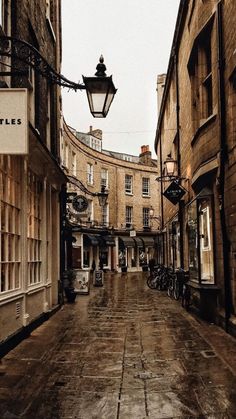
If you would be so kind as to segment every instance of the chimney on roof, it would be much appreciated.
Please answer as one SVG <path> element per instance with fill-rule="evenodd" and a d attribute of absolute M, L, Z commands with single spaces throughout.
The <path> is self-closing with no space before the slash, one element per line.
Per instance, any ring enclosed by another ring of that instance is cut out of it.
<path fill-rule="evenodd" d="M 102 141 L 103 134 L 102 130 L 98 129 L 93 129 L 93 128 L 91 125 L 90 128 L 88 135 L 89 134 L 93 136 Z"/>
<path fill-rule="evenodd" d="M 141 148 L 141 152 L 139 156 L 139 161 L 142 165 L 143 164 L 150 166 L 152 165 L 152 154 L 150 150 L 149 152 L 149 145 L 142 145 Z"/>

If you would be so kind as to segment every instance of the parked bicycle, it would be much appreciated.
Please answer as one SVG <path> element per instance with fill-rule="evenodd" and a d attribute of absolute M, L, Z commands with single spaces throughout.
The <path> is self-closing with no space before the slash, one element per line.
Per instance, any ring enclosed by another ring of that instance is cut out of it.
<path fill-rule="evenodd" d="M 175 271 L 176 276 L 173 279 L 172 283 L 170 286 L 169 292 L 170 296 L 172 296 L 177 300 L 181 297 L 182 302 L 182 306 L 187 310 L 188 310 L 191 304 L 191 294 L 190 287 L 188 283 L 189 277 L 189 272 L 179 268 L 179 269 Z"/>
<path fill-rule="evenodd" d="M 170 280 L 170 278 L 172 274 L 173 273 L 171 269 L 166 267 L 163 265 L 157 265 L 159 266 L 155 266 L 154 270 L 152 271 L 147 279 L 147 283 L 148 287 L 152 289 L 163 290 L 167 290 Z"/>
<path fill-rule="evenodd" d="M 170 268 L 166 267 L 163 265 L 157 265 L 147 278 L 147 283 L 148 287 L 152 289 L 163 290 L 167 290 L 168 296 L 177 300 L 181 297 L 182 302 L 182 306 L 187 310 L 188 310 L 191 304 L 191 295 L 190 288 L 188 284 L 189 276 L 189 272 L 184 270 L 180 268 L 174 271 Z"/>
<path fill-rule="evenodd" d="M 171 272 L 170 274 L 169 272 L 169 281 L 167 289 L 167 295 L 171 298 L 175 298 L 173 299 L 178 300 L 180 295 L 180 291 L 179 284 L 177 276 L 175 272 Z"/>
<path fill-rule="evenodd" d="M 149 288 L 154 289 L 159 289 L 159 281 L 162 268 L 161 264 L 154 267 L 154 268 L 150 273 L 150 274 L 147 279 L 147 284 Z"/>

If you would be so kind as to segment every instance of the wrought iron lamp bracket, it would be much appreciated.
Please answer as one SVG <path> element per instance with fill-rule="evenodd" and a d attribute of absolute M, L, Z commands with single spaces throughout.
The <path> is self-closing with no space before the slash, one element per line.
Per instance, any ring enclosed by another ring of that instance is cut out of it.
<path fill-rule="evenodd" d="M 55 84 L 75 90 L 82 90 L 86 89 L 85 85 L 71 81 L 66 78 L 62 75 L 56 72 L 53 68 L 40 53 L 37 49 L 30 44 L 26 42 L 13 37 L 5 36 L 0 36 L 0 56 L 10 57 L 19 61 L 31 67 L 40 74 L 44 77 L 48 79 L 53 84 Z M 22 74 L 22 70 L 14 68 L 15 71 L 9 72 L 4 72 L 8 75 L 13 75 Z M 0 73 L 3 75 L 4 71 Z"/>
<path fill-rule="evenodd" d="M 156 181 L 161 182 L 170 182 L 175 181 L 179 183 L 180 182 L 182 181 L 180 180 L 184 180 L 187 178 L 183 177 L 176 176 L 172 175 L 174 176 L 170 176 L 166 175 L 168 176 L 160 176 L 155 179 Z"/>

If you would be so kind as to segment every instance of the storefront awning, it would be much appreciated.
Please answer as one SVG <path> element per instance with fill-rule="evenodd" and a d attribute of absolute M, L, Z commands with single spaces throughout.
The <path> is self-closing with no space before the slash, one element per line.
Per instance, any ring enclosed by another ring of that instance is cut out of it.
<path fill-rule="evenodd" d="M 95 246 L 99 246 L 100 242 L 100 239 L 98 235 L 84 234 L 85 245 Z"/>
<path fill-rule="evenodd" d="M 102 238 L 107 246 L 115 246 L 115 241 L 114 237 L 110 236 L 106 236 L 102 237 Z"/>
<path fill-rule="evenodd" d="M 143 248 L 144 246 L 142 239 L 139 237 L 135 237 L 137 236 L 133 237 L 133 241 L 134 240 L 137 247 L 139 248 Z"/>
<path fill-rule="evenodd" d="M 135 247 L 135 243 L 132 237 L 131 237 L 125 236 L 127 237 L 119 237 L 119 245 L 123 246 L 121 247 L 127 247 L 125 248 L 131 247 Z"/>
<path fill-rule="evenodd" d="M 153 237 L 142 237 L 142 240 L 144 244 L 145 249 L 146 248 L 150 247 L 154 247 L 154 242 Z"/>

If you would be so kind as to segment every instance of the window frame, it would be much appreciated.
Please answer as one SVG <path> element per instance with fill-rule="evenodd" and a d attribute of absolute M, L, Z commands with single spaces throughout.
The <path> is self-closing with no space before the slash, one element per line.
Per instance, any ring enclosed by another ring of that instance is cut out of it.
<path fill-rule="evenodd" d="M 20 182 L 21 164 L 19 157 L 3 155 L 0 158 L 0 238 L 1 236 L 0 245 L 0 298 L 10 294 L 21 292 L 22 286 L 21 268 L 22 266 L 22 241 L 21 218 L 22 211 L 21 202 L 21 186 Z"/>
<path fill-rule="evenodd" d="M 101 187 L 104 186 L 105 186 L 106 189 L 108 189 L 108 169 L 104 168 L 102 168 L 101 171 Z M 102 175 L 106 174 L 105 175 L 105 176 Z"/>
<path fill-rule="evenodd" d="M 133 195 L 133 176 L 129 174 L 125 174 L 125 194 L 129 195 Z"/>
<path fill-rule="evenodd" d="M 94 184 L 94 175 L 93 164 L 89 163 L 87 163 L 87 184 L 92 185 Z"/>
<path fill-rule="evenodd" d="M 126 205 L 125 212 L 125 222 L 126 228 L 131 228 L 133 225 L 133 206 L 130 206 Z"/>
<path fill-rule="evenodd" d="M 213 195 L 209 193 L 204 193 L 204 191 L 188 204 L 188 242 L 189 244 L 190 236 L 189 219 L 189 215 L 190 211 L 195 211 L 195 238 L 194 236 L 195 244 L 195 254 L 197 258 L 196 263 L 197 261 L 196 275 L 191 277 L 191 270 L 189 267 L 190 277 L 193 281 L 197 282 L 201 285 L 215 285 L 216 280 L 215 277 L 215 255 L 214 230 L 214 206 Z M 205 263 L 211 264 L 210 271 L 210 279 L 204 278 L 203 266 L 204 260 L 204 252 L 210 252 L 209 258 L 210 262 Z M 207 215 L 207 224 L 209 220 L 209 224 L 206 230 L 203 226 L 203 216 L 206 212 Z M 204 247 L 204 234 L 203 236 L 204 228 L 208 235 L 208 245 Z M 206 202 L 208 203 L 206 208 L 209 208 L 209 211 L 205 211 L 202 207 Z M 189 250 L 189 259 L 190 257 L 190 245 L 188 244 Z"/>
<path fill-rule="evenodd" d="M 143 207 L 142 212 L 143 228 L 150 228 L 150 208 L 148 207 Z"/>
<path fill-rule="evenodd" d="M 108 203 L 104 205 L 103 205 L 101 209 L 102 217 L 102 225 L 104 226 L 108 226 L 109 224 L 109 205 Z"/>
<path fill-rule="evenodd" d="M 145 197 L 150 197 L 150 178 L 144 177 L 142 177 L 142 196 Z M 147 182 L 147 183 L 145 186 L 144 184 L 146 180 Z"/>
<path fill-rule="evenodd" d="M 43 253 L 43 220 L 42 197 L 42 192 L 43 188 L 41 182 L 35 173 L 30 170 L 28 171 L 27 192 L 27 258 L 28 288 L 32 287 L 37 286 L 42 283 L 42 275 Z"/>

